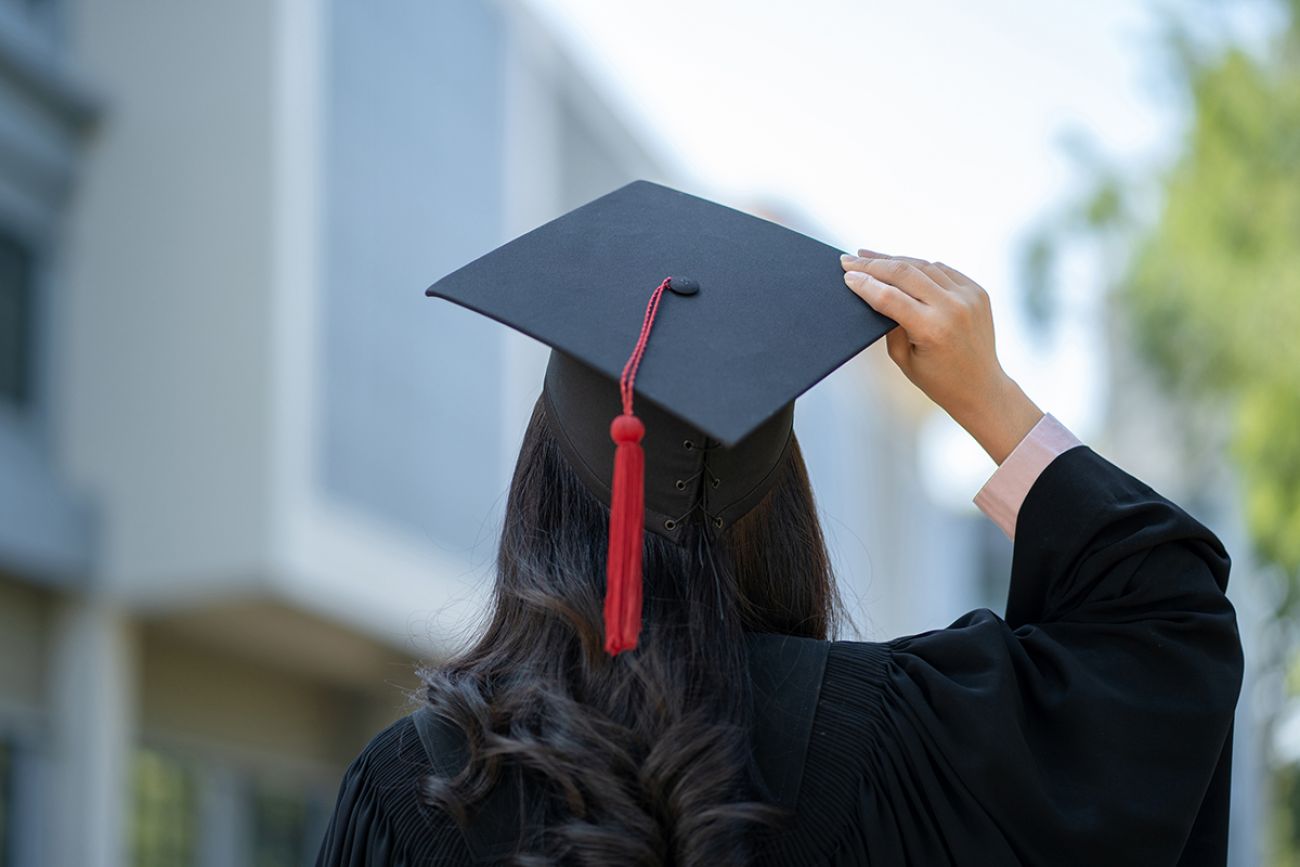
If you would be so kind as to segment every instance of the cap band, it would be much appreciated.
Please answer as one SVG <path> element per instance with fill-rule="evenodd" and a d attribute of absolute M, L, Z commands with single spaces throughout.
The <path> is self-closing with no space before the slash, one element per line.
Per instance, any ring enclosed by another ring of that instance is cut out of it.
<path fill-rule="evenodd" d="M 794 405 L 789 403 L 731 448 L 716 444 L 695 427 L 662 409 L 643 394 L 637 395 L 636 412 L 646 428 L 642 444 L 645 462 L 645 529 L 680 545 L 685 542 L 685 522 L 697 511 L 717 529 L 725 529 L 755 506 L 773 485 L 791 439 Z M 609 434 L 610 419 L 622 412 L 619 385 L 609 377 L 557 350 L 551 351 L 542 393 L 549 423 L 564 456 L 584 486 L 606 505 L 610 504 L 615 446 Z"/>

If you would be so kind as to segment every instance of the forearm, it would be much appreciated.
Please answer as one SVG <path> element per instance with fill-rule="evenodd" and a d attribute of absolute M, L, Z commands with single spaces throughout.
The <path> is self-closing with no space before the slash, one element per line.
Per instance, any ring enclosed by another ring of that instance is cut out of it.
<path fill-rule="evenodd" d="M 1004 375 L 997 379 L 981 394 L 973 395 L 968 405 L 948 410 L 950 415 L 972 436 L 997 464 L 1001 465 L 1007 457 L 1044 416 L 1043 411 L 1029 398 L 1015 381 Z"/>

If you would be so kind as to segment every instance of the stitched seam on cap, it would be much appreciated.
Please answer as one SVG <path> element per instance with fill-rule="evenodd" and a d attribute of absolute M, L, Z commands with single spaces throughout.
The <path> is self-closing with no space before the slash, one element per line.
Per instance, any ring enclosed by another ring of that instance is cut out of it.
<path fill-rule="evenodd" d="M 742 495 L 732 500 L 728 505 L 724 506 L 715 513 L 720 516 L 747 500 L 755 491 L 763 487 L 773 475 L 780 469 L 784 462 L 793 436 L 793 425 L 791 425 L 786 440 L 773 465 L 766 474 Z M 737 519 L 755 507 L 761 498 L 760 497 L 739 513 L 732 520 Z"/>
<path fill-rule="evenodd" d="M 608 507 L 612 494 L 610 489 L 591 468 L 569 436 L 563 425 L 549 392 L 544 385 L 542 392 L 548 414 L 548 422 L 557 433 L 557 439 L 564 454 L 580 477 L 580 481 L 589 488 L 595 487 L 605 494 L 603 505 Z M 644 507 L 646 515 L 653 517 L 656 523 L 661 523 L 672 516 L 652 508 L 647 502 Z M 676 544 L 680 544 L 678 539 L 648 527 L 647 529 Z M 677 535 L 678 531 L 666 531 Z"/>

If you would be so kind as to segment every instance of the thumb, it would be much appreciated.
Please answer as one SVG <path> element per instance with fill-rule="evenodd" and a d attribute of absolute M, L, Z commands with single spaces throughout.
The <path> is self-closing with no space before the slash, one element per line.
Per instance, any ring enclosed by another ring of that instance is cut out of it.
<path fill-rule="evenodd" d="M 900 368 L 904 368 L 906 363 L 910 360 L 911 346 L 907 333 L 902 326 L 897 326 L 889 331 L 886 335 L 887 354 Z"/>

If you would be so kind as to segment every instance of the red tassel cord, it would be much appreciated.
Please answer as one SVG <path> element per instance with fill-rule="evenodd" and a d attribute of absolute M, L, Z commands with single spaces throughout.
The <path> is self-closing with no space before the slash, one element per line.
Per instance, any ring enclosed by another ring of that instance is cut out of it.
<path fill-rule="evenodd" d="M 647 305 L 640 335 L 619 379 L 623 413 L 611 423 L 611 436 L 616 445 L 612 485 L 606 594 L 604 608 L 605 634 L 605 650 L 611 656 L 636 647 L 641 625 L 643 579 L 642 572 L 642 555 L 644 520 L 644 454 L 641 444 L 645 425 L 633 414 L 633 390 L 636 373 L 644 353 L 660 300 L 672 281 L 666 277 L 653 292 Z"/>

